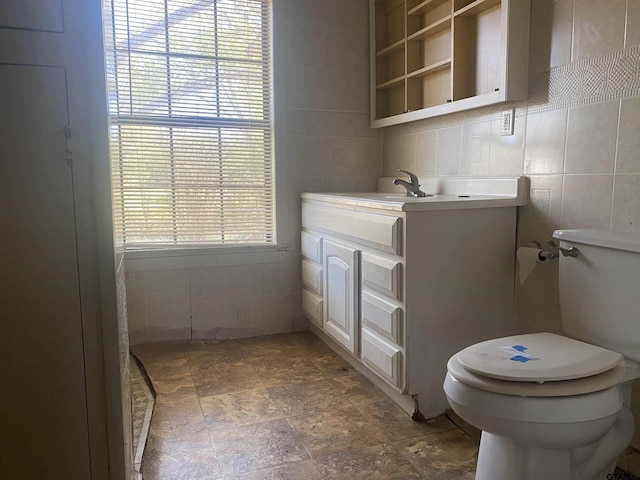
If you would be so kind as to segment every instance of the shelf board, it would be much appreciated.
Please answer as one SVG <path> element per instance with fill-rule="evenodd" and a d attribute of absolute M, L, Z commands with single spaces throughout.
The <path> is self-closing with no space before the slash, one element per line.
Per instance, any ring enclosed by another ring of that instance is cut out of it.
<path fill-rule="evenodd" d="M 406 78 L 417 78 L 424 77 L 437 72 L 447 69 L 451 68 L 451 58 L 449 58 L 444 60 L 424 67 L 409 73 Z"/>
<path fill-rule="evenodd" d="M 454 16 L 473 16 L 478 14 L 501 3 L 501 0 L 476 0 L 468 5 L 454 12 Z"/>
<path fill-rule="evenodd" d="M 448 0 L 424 0 L 414 8 L 410 9 L 406 14 L 414 16 L 419 16 L 424 14 L 430 10 L 446 2 Z"/>
<path fill-rule="evenodd" d="M 400 86 L 404 83 L 405 77 L 406 76 L 402 75 L 401 76 L 391 79 L 380 84 L 376 85 L 376 89 L 379 90 L 388 90 Z"/>
<path fill-rule="evenodd" d="M 451 28 L 451 15 L 448 15 L 443 18 L 437 21 L 408 36 L 407 39 L 409 41 L 416 41 L 423 40 Z"/>
<path fill-rule="evenodd" d="M 397 52 L 401 51 L 404 47 L 405 42 L 403 38 L 382 49 L 375 54 L 379 57 L 390 55 Z"/>

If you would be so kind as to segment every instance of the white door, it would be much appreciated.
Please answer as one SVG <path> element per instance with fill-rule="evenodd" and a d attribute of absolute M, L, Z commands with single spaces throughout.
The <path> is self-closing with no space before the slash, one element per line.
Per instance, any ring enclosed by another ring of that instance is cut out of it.
<path fill-rule="evenodd" d="M 352 353 L 357 355 L 358 342 L 357 327 L 358 311 L 359 251 L 350 247 L 338 244 L 328 240 L 323 240 L 323 259 L 324 279 L 323 286 L 325 302 L 323 330 Z"/>
<path fill-rule="evenodd" d="M 56 67 L 0 65 L 0 91 L 3 99 L 0 111 L 0 303 L 3 317 L 0 344 L 2 399 L 0 403 L 0 413 L 3 435 L 0 451 L 0 464 L 3 478 L 51 478 L 90 479 L 84 363 L 72 177 L 72 169 L 65 158 L 65 127 L 68 123 L 65 69 Z"/>
<path fill-rule="evenodd" d="M 0 433 L 0 479 L 40 478 L 44 479 L 87 480 L 93 478 L 97 468 L 92 471 L 88 419 L 85 347 L 83 343 L 82 307 L 92 299 L 81 298 L 78 241 L 74 195 L 74 168 L 67 160 L 65 149 L 65 129 L 76 111 L 68 90 L 78 76 L 69 74 L 69 65 L 79 61 L 74 51 L 71 31 L 77 32 L 78 15 L 75 2 L 64 5 L 73 9 L 65 12 L 62 0 L 2 0 L 0 8 L 0 310 L 2 330 L 0 337 Z"/>

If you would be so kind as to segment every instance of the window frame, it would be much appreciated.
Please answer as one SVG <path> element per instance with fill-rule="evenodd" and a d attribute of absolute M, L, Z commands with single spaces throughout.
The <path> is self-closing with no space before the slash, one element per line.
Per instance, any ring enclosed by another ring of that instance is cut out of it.
<path fill-rule="evenodd" d="M 266 15 L 267 20 L 262 24 L 266 29 L 266 36 L 268 43 L 261 48 L 268 50 L 269 59 L 266 65 L 270 72 L 263 76 L 269 80 L 261 85 L 268 102 L 264 107 L 268 112 L 267 118 L 264 122 L 269 126 L 269 141 L 263 145 L 268 145 L 270 150 L 268 160 L 270 164 L 270 193 L 269 198 L 271 213 L 266 218 L 270 218 L 270 241 L 241 243 L 205 242 L 181 243 L 180 241 L 168 243 L 137 243 L 129 244 L 116 241 L 116 246 L 128 253 L 126 257 L 137 258 L 149 258 L 187 256 L 195 259 L 200 255 L 223 254 L 243 252 L 252 252 L 279 251 L 286 248 L 286 244 L 279 244 L 277 206 L 282 195 L 276 187 L 277 181 L 277 173 L 275 152 L 276 148 L 275 80 L 276 62 L 274 45 L 276 41 L 274 31 L 274 12 L 279 0 L 244 0 L 261 4 L 268 11 Z M 237 126 L 244 122 L 236 119 L 228 119 L 212 118 L 212 130 L 226 127 Z M 109 126 L 128 124 L 134 116 L 120 115 L 121 121 L 112 122 L 112 118 L 117 118 L 118 114 L 111 114 L 113 106 L 109 105 Z M 244 123 L 249 127 L 256 124 L 252 119 Z M 112 6 L 114 0 L 105 0 L 105 6 Z M 116 216 L 116 210 L 114 207 L 114 226 L 119 219 Z M 162 124 L 163 119 L 170 117 L 160 117 L 157 124 Z M 115 48 L 109 53 L 115 57 Z M 115 46 L 115 34 L 111 44 Z M 116 177 L 112 176 L 112 183 L 116 182 Z M 110 86 L 107 93 L 113 93 Z M 115 20 L 111 16 L 112 26 Z M 167 124 L 176 124 L 168 120 Z M 169 49 L 165 55 L 170 56 Z M 111 132 L 109 135 L 111 144 Z"/>

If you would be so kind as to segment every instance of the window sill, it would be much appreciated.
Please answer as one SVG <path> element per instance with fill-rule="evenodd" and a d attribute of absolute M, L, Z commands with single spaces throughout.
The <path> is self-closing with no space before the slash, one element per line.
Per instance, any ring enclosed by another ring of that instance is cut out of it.
<path fill-rule="evenodd" d="M 277 246 L 233 247 L 223 247 L 145 250 L 130 250 L 123 252 L 126 272 L 201 268 L 218 266 L 249 265 L 273 263 L 283 263 L 289 258 L 291 253 L 287 245 L 275 245 Z"/>

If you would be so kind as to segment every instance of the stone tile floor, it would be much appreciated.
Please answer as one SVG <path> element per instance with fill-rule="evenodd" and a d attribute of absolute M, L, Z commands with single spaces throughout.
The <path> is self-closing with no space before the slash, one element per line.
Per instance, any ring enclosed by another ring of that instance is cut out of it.
<path fill-rule="evenodd" d="M 371 383 L 358 373 L 310 332 L 238 340 L 149 344 L 133 347 L 133 353 L 142 361 L 157 394 L 142 470 L 144 480 L 326 480 L 385 479 L 473 480 L 478 444 L 444 416 L 431 421 L 414 422 Z"/>

